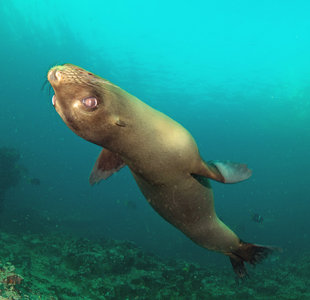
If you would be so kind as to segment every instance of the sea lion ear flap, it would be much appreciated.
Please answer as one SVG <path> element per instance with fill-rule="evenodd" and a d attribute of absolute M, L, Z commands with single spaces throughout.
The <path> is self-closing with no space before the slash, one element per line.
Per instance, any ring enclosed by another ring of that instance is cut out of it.
<path fill-rule="evenodd" d="M 202 166 L 200 171 L 194 174 L 203 176 L 223 183 L 235 183 L 246 180 L 252 175 L 252 170 L 248 169 L 246 164 L 242 164 L 229 161 L 220 161 L 216 160 L 216 161 L 202 162 Z"/>
<path fill-rule="evenodd" d="M 112 175 L 114 173 L 118 171 L 123 167 L 125 166 L 125 164 L 119 155 L 115 153 L 103 148 L 91 172 L 89 179 L 89 183 L 92 185 L 99 183 L 102 179 L 106 179 Z"/>

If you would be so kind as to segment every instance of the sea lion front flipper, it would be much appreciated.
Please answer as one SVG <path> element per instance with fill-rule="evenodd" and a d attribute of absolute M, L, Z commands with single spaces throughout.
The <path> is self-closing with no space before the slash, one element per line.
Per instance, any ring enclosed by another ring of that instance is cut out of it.
<path fill-rule="evenodd" d="M 103 148 L 91 172 L 89 179 L 89 184 L 93 185 L 100 182 L 102 179 L 106 179 L 112 175 L 114 173 L 118 171 L 123 167 L 125 166 L 125 164 L 119 155 L 104 148 Z"/>
<path fill-rule="evenodd" d="M 224 183 L 236 183 L 248 179 L 252 174 L 252 170 L 248 169 L 246 164 L 242 164 L 229 161 L 223 161 L 216 160 L 216 161 L 202 162 L 201 170 L 196 174 Z"/>

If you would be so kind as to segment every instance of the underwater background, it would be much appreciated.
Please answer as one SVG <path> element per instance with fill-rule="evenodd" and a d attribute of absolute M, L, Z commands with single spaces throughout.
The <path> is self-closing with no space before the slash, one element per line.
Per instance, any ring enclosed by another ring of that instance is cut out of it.
<path fill-rule="evenodd" d="M 255 290 L 255 273 L 262 272 L 260 283 L 270 276 L 280 276 L 284 264 L 296 266 L 289 273 L 292 278 L 283 284 L 287 287 L 296 285 L 296 275 L 304 287 L 310 271 L 298 274 L 298 265 L 310 266 L 309 252 L 310 242 L 309 232 L 310 106 L 310 2 L 301 0 L 247 1 L 138 1 L 34 1 L 0 0 L 0 63 L 0 147 L 15 148 L 21 155 L 15 167 L 25 169 L 21 180 L 3 194 L 0 221 L 0 233 L 16 235 L 25 240 L 34 233 L 48 249 L 49 235 L 56 234 L 55 240 L 64 235 L 77 238 L 130 241 L 143 251 L 167 260 L 175 259 L 198 265 L 202 268 L 214 268 L 218 286 L 225 287 L 234 277 L 228 257 L 200 248 L 165 221 L 147 204 L 127 167 L 95 187 L 89 187 L 88 177 L 101 148 L 79 138 L 65 125 L 52 106 L 53 93 L 46 81 L 47 70 L 56 64 L 71 63 L 82 67 L 111 81 L 153 107 L 173 118 L 189 130 L 196 140 L 203 158 L 207 160 L 217 159 L 244 162 L 254 171 L 250 180 L 234 185 L 224 185 L 212 181 L 217 215 L 245 241 L 282 247 L 283 252 L 250 272 L 252 295 L 246 292 L 235 299 L 270 299 L 274 291 Z M 52 286 L 48 292 L 54 297 L 45 299 L 146 299 L 181 299 L 181 296 L 143 296 L 127 290 L 122 294 L 102 292 L 102 297 L 55 294 Z M 287 299 L 310 299 L 310 290 L 306 287 L 297 295 L 277 296 Z M 25 245 L 2 237 L 2 242 L 11 249 Z M 205 295 L 205 299 L 232 299 L 232 294 L 222 295 Z M 183 299 L 204 299 L 203 295 L 193 294 Z M 256 222 L 255 215 L 263 217 L 263 222 Z M 9 257 L 0 255 L 0 263 Z M 235 291 L 231 282 L 228 291 Z"/>

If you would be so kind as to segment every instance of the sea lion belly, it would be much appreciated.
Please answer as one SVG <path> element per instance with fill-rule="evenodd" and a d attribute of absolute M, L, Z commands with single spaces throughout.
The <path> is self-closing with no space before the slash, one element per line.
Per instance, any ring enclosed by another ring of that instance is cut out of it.
<path fill-rule="evenodd" d="M 199 183 L 189 174 L 181 174 L 175 177 L 175 181 L 171 181 L 166 183 L 154 184 L 152 182 L 148 182 L 142 177 L 133 173 L 133 175 L 141 191 L 149 203 L 155 210 L 159 214 L 170 223 L 179 229 L 192 239 L 197 228 L 197 224 L 201 224 L 212 220 L 216 217 L 213 208 L 213 193 L 211 188 L 206 188 Z"/>

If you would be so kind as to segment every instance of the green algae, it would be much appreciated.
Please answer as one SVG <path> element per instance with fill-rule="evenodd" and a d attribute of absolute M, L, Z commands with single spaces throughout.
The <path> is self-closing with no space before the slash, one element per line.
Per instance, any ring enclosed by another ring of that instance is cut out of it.
<path fill-rule="evenodd" d="M 302 259 L 302 265 L 295 261 L 283 261 L 279 260 L 272 266 L 272 270 L 266 265 L 256 268 L 253 278 L 241 283 L 236 283 L 232 271 L 229 266 L 222 269 L 211 268 L 207 269 L 195 264 L 179 260 L 171 261 L 166 261 L 144 252 L 132 243 L 125 241 L 106 240 L 92 241 L 82 238 L 76 238 L 67 235 L 51 234 L 47 235 L 31 234 L 22 234 L 18 235 L 0 232 L 0 260 L 2 265 L 9 266 L 7 275 L 16 275 L 23 279 L 20 283 L 12 286 L 4 285 L 4 279 L 6 275 L 2 272 L 0 299 L 124 299 L 277 299 L 310 299 L 310 289 L 306 284 L 309 272 L 310 261 L 306 255 Z"/>

